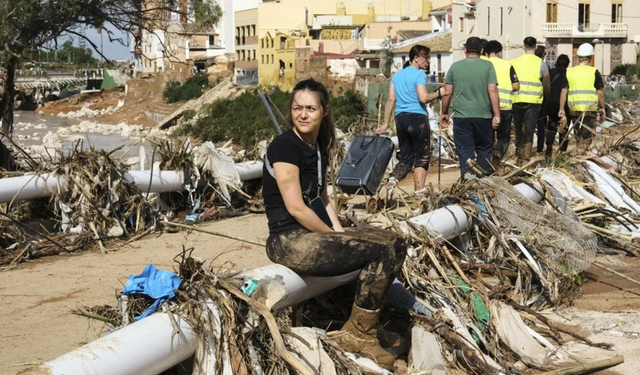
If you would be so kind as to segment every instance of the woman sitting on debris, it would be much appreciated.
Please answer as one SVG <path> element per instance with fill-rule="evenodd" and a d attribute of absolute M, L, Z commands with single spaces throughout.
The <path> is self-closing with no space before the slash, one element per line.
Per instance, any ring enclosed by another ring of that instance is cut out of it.
<path fill-rule="evenodd" d="M 382 348 L 377 338 L 377 326 L 379 313 L 387 290 L 402 266 L 406 253 L 406 242 L 394 232 L 372 229 L 343 228 L 326 192 L 328 155 L 335 144 L 335 128 L 328 103 L 329 93 L 322 83 L 310 79 L 298 83 L 294 88 L 290 102 L 289 130 L 274 139 L 267 151 L 263 176 L 263 192 L 270 233 L 267 243 L 267 254 L 272 261 L 284 265 L 299 274 L 324 277 L 343 275 L 360 269 L 356 295 L 350 319 L 333 337 L 345 350 L 358 353 L 372 359 L 382 366 L 392 368 L 395 358 Z"/>

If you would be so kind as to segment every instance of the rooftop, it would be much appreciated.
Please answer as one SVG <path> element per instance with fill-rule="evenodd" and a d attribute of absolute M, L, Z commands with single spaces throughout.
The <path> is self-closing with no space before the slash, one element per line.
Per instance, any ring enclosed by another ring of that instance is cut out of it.
<path fill-rule="evenodd" d="M 430 31 L 426 30 L 399 30 L 397 33 L 398 39 L 405 40 L 417 38 L 425 35 L 430 33 Z"/>
<path fill-rule="evenodd" d="M 391 50 L 395 53 L 408 53 L 412 47 L 418 44 L 423 45 L 430 48 L 432 52 L 450 52 L 452 48 L 452 34 L 450 30 L 427 34 L 422 36 L 407 40 L 391 45 Z"/>

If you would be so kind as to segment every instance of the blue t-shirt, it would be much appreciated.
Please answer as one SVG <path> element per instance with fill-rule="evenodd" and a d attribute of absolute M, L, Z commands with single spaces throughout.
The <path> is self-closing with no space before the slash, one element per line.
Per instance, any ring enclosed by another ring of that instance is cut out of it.
<path fill-rule="evenodd" d="M 410 66 L 398 71 L 392 78 L 391 82 L 394 86 L 394 90 L 396 98 L 396 105 L 395 114 L 404 113 L 408 113 L 427 114 L 426 105 L 420 102 L 418 98 L 417 89 L 417 85 L 427 85 L 427 76 L 425 72 Z"/>

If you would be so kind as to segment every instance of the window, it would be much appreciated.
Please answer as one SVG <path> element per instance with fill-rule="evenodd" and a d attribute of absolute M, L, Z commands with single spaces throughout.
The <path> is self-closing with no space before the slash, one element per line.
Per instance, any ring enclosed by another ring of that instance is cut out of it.
<path fill-rule="evenodd" d="M 491 20 L 490 7 L 487 7 L 487 35 L 490 35 Z"/>
<path fill-rule="evenodd" d="M 264 64 L 264 55 L 261 55 L 261 64 Z"/>
<path fill-rule="evenodd" d="M 578 10 L 578 18 L 579 30 L 582 31 L 589 31 L 590 25 L 590 4 L 586 3 L 579 3 Z"/>
<path fill-rule="evenodd" d="M 253 60 L 256 60 L 256 50 L 253 50 L 252 52 L 253 56 Z"/>
<path fill-rule="evenodd" d="M 612 5 L 611 22 L 614 23 L 622 23 L 622 4 L 620 3 L 613 3 Z"/>
<path fill-rule="evenodd" d="M 265 39 L 261 40 L 261 48 L 264 48 L 264 40 Z"/>
<path fill-rule="evenodd" d="M 501 36 L 503 35 L 504 27 L 504 16 L 503 7 L 500 7 L 500 18 L 499 23 L 500 21 L 500 26 L 499 35 Z"/>
<path fill-rule="evenodd" d="M 459 20 L 459 32 L 464 32 L 464 17 L 460 17 Z"/>
<path fill-rule="evenodd" d="M 546 22 L 549 23 L 557 23 L 557 15 L 558 17 L 557 10 L 558 6 L 557 2 L 553 1 L 549 1 L 548 3 L 547 1 Z"/>
<path fill-rule="evenodd" d="M 214 35 L 210 35 L 209 38 L 209 46 L 214 46 L 216 44 L 215 41 L 215 37 Z"/>

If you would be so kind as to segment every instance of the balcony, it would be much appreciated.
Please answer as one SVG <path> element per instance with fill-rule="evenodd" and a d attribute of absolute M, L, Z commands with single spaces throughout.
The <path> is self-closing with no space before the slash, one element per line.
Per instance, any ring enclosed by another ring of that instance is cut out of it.
<path fill-rule="evenodd" d="M 547 23 L 543 25 L 543 36 L 546 38 L 626 38 L 628 34 L 628 28 L 626 24 L 618 23 L 588 24 L 556 23 Z"/>

